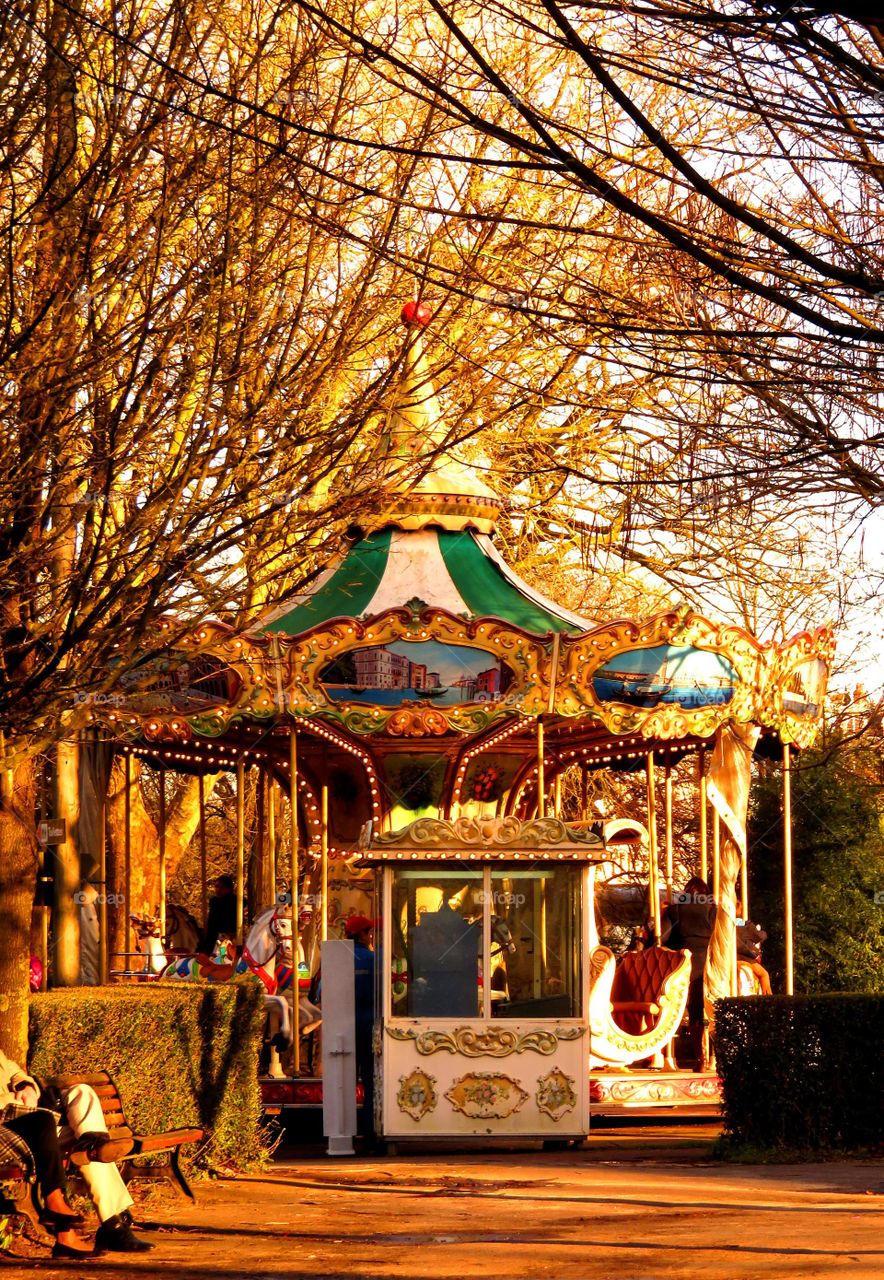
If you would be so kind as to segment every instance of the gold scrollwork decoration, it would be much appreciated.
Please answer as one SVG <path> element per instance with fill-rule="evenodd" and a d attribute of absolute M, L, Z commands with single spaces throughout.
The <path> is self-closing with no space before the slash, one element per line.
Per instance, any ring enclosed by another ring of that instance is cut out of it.
<path fill-rule="evenodd" d="M 400 1077 L 399 1086 L 397 1093 L 397 1104 L 400 1110 L 419 1122 L 425 1115 L 434 1110 L 438 1102 L 438 1095 L 435 1088 L 436 1078 L 416 1067 L 408 1076 Z"/>
<path fill-rule="evenodd" d="M 519 1083 L 506 1075 L 495 1073 L 470 1073 L 454 1082 L 452 1086 L 444 1095 L 455 1109 L 470 1118 L 479 1119 L 504 1119 L 518 1111 L 530 1096 Z"/>
<path fill-rule="evenodd" d="M 478 1030 L 468 1027 L 460 1027 L 450 1031 L 420 1031 L 415 1028 L 401 1028 L 387 1025 L 386 1032 L 390 1038 L 402 1042 L 413 1041 L 418 1054 L 426 1056 L 442 1051 L 471 1058 L 486 1057 L 501 1058 L 530 1051 L 546 1056 L 553 1055 L 559 1041 L 579 1038 L 585 1031 L 581 1027 L 521 1032 L 494 1026 Z"/>
<path fill-rule="evenodd" d="M 538 1079 L 535 1099 L 539 1110 L 557 1121 L 566 1113 L 575 1109 L 578 1102 L 574 1079 L 557 1067 Z"/>

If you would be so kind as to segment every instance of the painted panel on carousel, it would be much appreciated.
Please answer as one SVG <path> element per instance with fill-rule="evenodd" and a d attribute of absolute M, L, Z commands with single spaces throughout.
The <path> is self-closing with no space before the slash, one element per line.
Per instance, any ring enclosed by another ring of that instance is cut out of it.
<path fill-rule="evenodd" d="M 821 658 L 811 657 L 795 666 L 786 678 L 782 691 L 783 713 L 803 719 L 816 720 L 821 714 L 828 677 L 828 667 Z"/>
<path fill-rule="evenodd" d="M 145 714 L 168 712 L 193 715 L 218 707 L 225 707 L 235 702 L 243 686 L 242 678 L 230 666 L 212 655 L 204 654 L 183 661 L 180 653 L 171 652 L 168 656 L 160 655 L 119 678 L 119 692 L 106 695 L 109 705 L 127 707 Z"/>
<path fill-rule="evenodd" d="M 434 641 L 416 642 L 397 640 L 385 644 L 349 650 L 341 654 L 321 670 L 319 678 L 327 695 L 337 702 L 362 703 L 388 707 L 397 707 L 410 702 L 429 701 L 435 706 L 448 707 L 468 703 L 499 702 L 513 683 L 513 672 L 496 655 L 479 649 Z"/>
<path fill-rule="evenodd" d="M 640 708 L 650 708 L 667 704 L 689 709 L 727 705 L 733 696 L 740 677 L 727 659 L 719 653 L 687 646 L 662 644 L 654 647 L 621 651 L 596 671 L 592 678 L 593 689 L 599 701 L 621 703 Z"/>

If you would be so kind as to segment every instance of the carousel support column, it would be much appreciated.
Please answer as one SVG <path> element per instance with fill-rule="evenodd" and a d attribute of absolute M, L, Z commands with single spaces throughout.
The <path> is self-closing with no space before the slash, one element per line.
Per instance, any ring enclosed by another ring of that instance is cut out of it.
<path fill-rule="evenodd" d="M 244 762 L 242 758 L 237 761 L 236 772 L 236 849 L 237 860 L 236 867 L 236 914 L 237 946 L 242 949 L 243 941 L 244 911 L 244 872 L 245 850 L 245 771 Z"/>
<path fill-rule="evenodd" d="M 324 783 L 321 788 L 321 896 L 322 908 L 320 941 L 325 942 L 328 936 L 328 787 Z"/>
<path fill-rule="evenodd" d="M 132 753 L 127 750 L 124 757 L 124 863 L 125 905 L 126 922 L 124 934 L 124 944 L 125 952 L 123 968 L 127 970 L 132 967 L 133 951 L 130 916 L 132 891 L 131 886 L 132 873 L 131 856 L 131 801 L 133 780 L 132 771 Z"/>
<path fill-rule="evenodd" d="M 698 756 L 699 825 L 700 855 L 700 877 L 703 881 L 708 883 L 708 848 L 707 803 L 706 756 L 706 751 L 701 749 Z"/>
<path fill-rule="evenodd" d="M 265 832 L 265 768 L 259 764 L 257 770 L 256 821 L 256 829 L 254 847 L 257 857 L 256 874 L 251 878 L 255 889 L 257 901 L 261 908 L 272 903 L 272 899 L 269 895 L 268 884 Z"/>
<path fill-rule="evenodd" d="M 276 902 L 277 888 L 276 841 L 276 793 L 274 777 L 271 772 L 267 778 L 267 803 L 268 851 L 268 876 L 272 902 Z"/>
<path fill-rule="evenodd" d="M 713 880 L 713 898 L 717 904 L 720 896 L 721 844 L 720 819 L 717 810 L 713 810 L 713 866 L 712 870 Z"/>
<path fill-rule="evenodd" d="M 99 965 L 98 976 L 99 984 L 103 986 L 108 984 L 109 976 L 108 896 L 107 868 L 106 801 L 106 795 L 101 794 L 97 803 L 98 877 L 101 887 L 98 905 L 99 929 Z"/>
<path fill-rule="evenodd" d="M 206 819 L 205 800 L 205 776 L 200 772 L 198 793 L 199 809 L 199 842 L 200 864 L 200 904 L 201 916 L 204 930 L 207 926 L 208 906 L 207 863 Z"/>
<path fill-rule="evenodd" d="M 666 898 L 667 906 L 672 904 L 674 869 L 673 833 L 673 792 L 671 758 L 667 751 L 664 779 L 664 806 L 665 840 L 666 892 Z"/>
<path fill-rule="evenodd" d="M 783 811 L 784 833 L 784 900 L 785 922 L 785 963 L 786 995 L 794 995 L 794 955 L 793 910 L 792 852 L 791 758 L 790 746 L 787 742 L 783 748 Z"/>
<path fill-rule="evenodd" d="M 649 910 L 655 937 L 655 943 L 659 943 L 661 931 L 658 858 L 658 847 L 656 817 L 655 772 L 654 752 L 648 752 L 646 763 L 647 824 L 649 836 Z"/>
<path fill-rule="evenodd" d="M 159 772 L 159 893 L 160 897 L 159 912 L 160 942 L 165 948 L 166 924 L 166 814 L 165 767 L 160 765 Z"/>
<path fill-rule="evenodd" d="M 299 924 L 299 883 L 297 803 L 298 779 L 297 736 L 295 726 L 291 725 L 289 745 L 290 795 L 290 843 L 291 847 L 289 904 L 291 916 L 292 959 L 294 975 L 297 975 L 300 955 Z M 293 976 L 293 1005 L 292 1014 L 293 1036 L 293 1071 L 296 1076 L 300 1074 L 300 1020 L 297 979 Z"/>
<path fill-rule="evenodd" d="M 537 725 L 537 818 L 545 818 L 545 795 L 544 732 L 542 717 L 538 716 Z"/>
<path fill-rule="evenodd" d="M 588 821 L 588 769 L 584 763 L 581 767 L 581 818 L 585 825 Z"/>

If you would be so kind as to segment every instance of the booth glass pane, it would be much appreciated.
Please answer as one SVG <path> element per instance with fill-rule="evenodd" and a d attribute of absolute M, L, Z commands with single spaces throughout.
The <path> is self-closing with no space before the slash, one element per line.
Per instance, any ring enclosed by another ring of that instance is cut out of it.
<path fill-rule="evenodd" d="M 558 863 L 528 868 L 518 864 L 491 870 L 491 994 L 492 1017 L 530 1019 L 580 1017 L 581 930 L 580 921 L 581 867 L 572 864 Z"/>
<path fill-rule="evenodd" d="M 483 870 L 422 867 L 394 868 L 392 890 L 392 1015 L 431 1018 L 474 1018 L 481 1015 L 480 962 L 482 950 Z"/>

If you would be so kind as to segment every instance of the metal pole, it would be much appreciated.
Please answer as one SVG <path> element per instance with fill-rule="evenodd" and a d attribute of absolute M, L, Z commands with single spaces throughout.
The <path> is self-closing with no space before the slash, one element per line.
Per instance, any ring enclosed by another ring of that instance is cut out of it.
<path fill-rule="evenodd" d="M 538 716 L 537 723 L 537 815 L 539 819 L 545 817 L 545 779 L 544 756 L 544 731 L 542 718 Z"/>
<path fill-rule="evenodd" d="M 99 902 L 99 985 L 108 985 L 109 975 L 108 901 L 107 866 L 106 817 L 106 792 L 99 798 L 97 807 L 99 880 L 101 888 Z M 99 735 L 96 731 L 94 745 L 97 756 L 99 744 Z"/>
<path fill-rule="evenodd" d="M 161 765 L 159 769 L 159 853 L 160 857 L 159 876 L 159 886 L 160 900 L 159 904 L 160 934 L 161 945 L 165 948 L 166 924 L 166 810 L 165 787 L 165 767 Z"/>
<path fill-rule="evenodd" d="M 267 775 L 268 833 L 268 875 L 272 901 L 276 901 L 277 890 L 276 885 L 277 878 L 276 859 L 276 796 L 274 778 L 272 773 Z"/>
<path fill-rule="evenodd" d="M 718 904 L 720 893 L 720 818 L 717 810 L 713 808 L 713 896 L 716 904 Z"/>
<path fill-rule="evenodd" d="M 124 757 L 124 867 L 125 889 L 125 918 L 124 947 L 127 954 L 123 957 L 125 970 L 132 968 L 133 951 L 130 914 L 132 910 L 131 863 L 131 795 L 133 782 L 131 753 L 127 750 Z"/>
<path fill-rule="evenodd" d="M 673 830 L 673 793 L 671 764 L 668 752 L 664 776 L 664 806 L 665 840 L 666 896 L 667 905 L 671 905 L 672 901 L 674 870 Z"/>
<path fill-rule="evenodd" d="M 658 852 L 656 817 L 655 776 L 654 753 L 649 751 L 646 760 L 647 822 L 649 837 L 649 878 L 650 916 L 654 926 L 655 941 L 659 942 L 661 931 L 661 921 L 659 887 Z"/>
<path fill-rule="evenodd" d="M 320 941 L 326 941 L 328 937 L 328 787 L 324 783 L 321 788 L 321 912 L 321 930 Z"/>
<path fill-rule="evenodd" d="M 239 758 L 236 768 L 236 852 L 237 859 L 236 870 L 236 903 L 237 945 L 242 948 L 243 940 L 244 906 L 244 861 L 245 839 L 245 774 L 244 761 Z"/>
<path fill-rule="evenodd" d="M 700 876 L 703 881 L 708 883 L 708 846 L 707 805 L 707 782 L 705 770 L 705 763 L 706 751 L 701 749 L 698 756 L 699 821 L 700 825 L 699 833 L 700 843 Z"/>
<path fill-rule="evenodd" d="M 562 797 L 562 775 L 560 773 L 555 776 L 554 783 L 553 797 L 554 803 L 554 816 L 561 819 Z"/>
<path fill-rule="evenodd" d="M 268 898 L 266 851 L 265 830 L 265 770 L 259 764 L 257 774 L 256 819 L 255 848 L 257 854 L 257 897 L 261 906 L 271 905 L 272 897 Z"/>
<path fill-rule="evenodd" d="M 297 978 L 300 949 L 299 936 L 299 913 L 298 909 L 299 889 L 297 799 L 298 785 L 297 737 L 294 724 L 290 731 L 289 755 L 290 773 L 290 825 L 291 865 L 290 898 L 293 980 L 293 1067 L 295 1075 L 300 1074 L 299 992 Z"/>
<path fill-rule="evenodd" d="M 581 817 L 585 824 L 588 820 L 588 772 L 587 768 L 584 764 L 581 768 Z"/>
<path fill-rule="evenodd" d="M 208 906 L 207 875 L 207 850 L 205 800 L 205 778 L 202 772 L 199 776 L 199 839 L 200 861 L 200 890 L 201 916 L 204 930 L 207 926 Z"/>
<path fill-rule="evenodd" d="M 786 995 L 794 995 L 794 960 L 792 868 L 791 763 L 789 743 L 783 746 L 783 804 L 784 826 L 784 888 Z"/>

